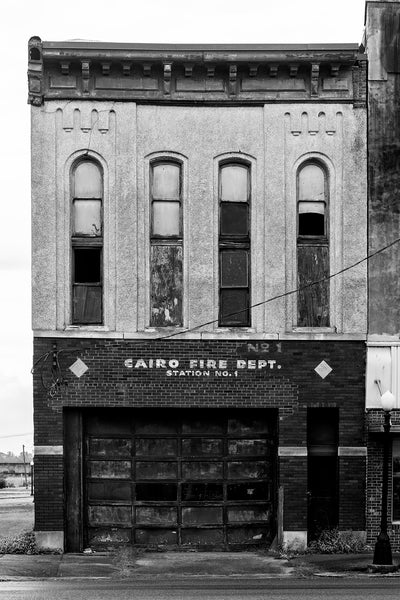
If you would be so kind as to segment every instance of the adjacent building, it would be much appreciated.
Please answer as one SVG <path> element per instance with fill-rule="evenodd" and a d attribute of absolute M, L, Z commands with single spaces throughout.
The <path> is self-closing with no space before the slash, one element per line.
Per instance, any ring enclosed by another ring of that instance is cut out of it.
<path fill-rule="evenodd" d="M 366 47 L 368 58 L 368 118 L 369 188 L 369 254 L 389 245 L 388 249 L 369 260 L 369 332 L 367 344 L 368 365 L 367 370 L 366 395 L 368 446 L 368 476 L 367 511 L 368 539 L 374 541 L 379 531 L 381 508 L 383 413 L 380 402 L 380 387 L 383 393 L 388 390 L 394 394 L 397 404 L 391 415 L 392 450 L 389 486 L 388 518 L 390 535 L 393 547 L 398 549 L 400 544 L 400 283 L 399 272 L 400 250 L 400 204 L 398 191 L 400 187 L 400 126 L 398 114 L 400 71 L 399 43 L 400 1 L 366 2 Z"/>
<path fill-rule="evenodd" d="M 35 531 L 40 546 L 76 551 L 125 543 L 153 547 L 238 549 L 279 543 L 302 548 L 323 529 L 336 527 L 366 535 L 366 500 L 365 383 L 367 320 L 367 261 L 356 264 L 367 255 L 367 145 L 366 58 L 357 45 L 151 45 L 86 42 L 45 42 L 34 36 L 29 42 L 29 99 L 32 117 L 33 298 L 35 465 Z M 377 226 L 371 240 L 378 245 L 383 241 Z M 383 322 L 372 304 L 378 330 Z"/>

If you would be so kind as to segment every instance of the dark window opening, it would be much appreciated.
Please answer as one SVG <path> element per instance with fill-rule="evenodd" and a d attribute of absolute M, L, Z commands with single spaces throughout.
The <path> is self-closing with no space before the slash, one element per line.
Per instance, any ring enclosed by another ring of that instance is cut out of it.
<path fill-rule="evenodd" d="M 71 239 L 72 249 L 72 323 L 77 324 L 103 324 L 103 295 L 102 282 L 103 278 L 102 251 L 103 241 L 102 234 L 102 204 L 103 188 L 102 173 L 97 163 L 89 160 L 81 160 L 73 169 L 71 182 L 72 198 L 71 203 L 72 216 L 71 221 L 72 235 Z"/>
<path fill-rule="evenodd" d="M 40 50 L 37 48 L 34 47 L 30 49 L 30 60 L 40 60 L 41 58 Z"/>
<path fill-rule="evenodd" d="M 74 248 L 74 260 L 75 264 L 74 275 L 74 283 L 100 283 L 101 279 L 101 248 L 85 249 L 78 249 Z"/>
<path fill-rule="evenodd" d="M 298 232 L 299 236 L 321 236 L 325 235 L 325 218 L 323 214 L 309 212 L 307 213 L 299 214 L 299 228 Z"/>

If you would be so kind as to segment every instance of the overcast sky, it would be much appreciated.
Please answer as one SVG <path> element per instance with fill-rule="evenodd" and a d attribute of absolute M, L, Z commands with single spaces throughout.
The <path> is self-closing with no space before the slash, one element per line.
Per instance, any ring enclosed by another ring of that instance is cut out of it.
<path fill-rule="evenodd" d="M 28 450 L 32 450 L 32 392 L 31 385 L 32 337 L 30 319 L 30 109 L 26 103 L 27 41 L 34 34 L 47 41 L 78 39 L 127 42 L 208 43 L 360 43 L 362 38 L 364 22 L 364 0 L 174 0 L 98 0 L 94 2 L 71 0 L 61 3 L 54 0 L 1 0 L 1 94 L 0 162 L 2 191 L 0 205 L 0 268 L 1 284 L 0 305 L 2 321 L 0 340 L 0 452 L 20 452 L 24 443 Z"/>

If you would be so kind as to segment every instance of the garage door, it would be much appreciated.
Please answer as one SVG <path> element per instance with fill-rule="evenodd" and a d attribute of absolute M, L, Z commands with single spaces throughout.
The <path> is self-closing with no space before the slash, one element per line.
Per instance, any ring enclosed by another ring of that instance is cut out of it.
<path fill-rule="evenodd" d="M 94 548 L 99 548 L 122 543 L 150 546 L 161 545 L 186 548 L 228 548 L 269 544 L 272 540 L 274 517 L 273 511 L 276 415 L 274 411 L 161 411 L 155 409 L 148 412 L 120 411 L 104 412 L 85 418 L 85 544 Z"/>

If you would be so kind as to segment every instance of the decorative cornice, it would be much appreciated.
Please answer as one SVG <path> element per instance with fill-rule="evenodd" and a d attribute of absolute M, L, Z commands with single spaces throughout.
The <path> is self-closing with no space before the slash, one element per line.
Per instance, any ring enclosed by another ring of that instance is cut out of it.
<path fill-rule="evenodd" d="M 43 42 L 36 36 L 29 40 L 28 78 L 29 82 L 29 103 L 39 105 L 46 99 L 69 99 L 130 100 L 138 102 L 184 102 L 261 104 L 267 102 L 310 101 L 350 102 L 365 103 L 365 89 L 360 80 L 366 76 L 362 64 L 366 59 L 354 44 L 338 45 L 205 45 L 116 44 L 95 42 Z"/>

